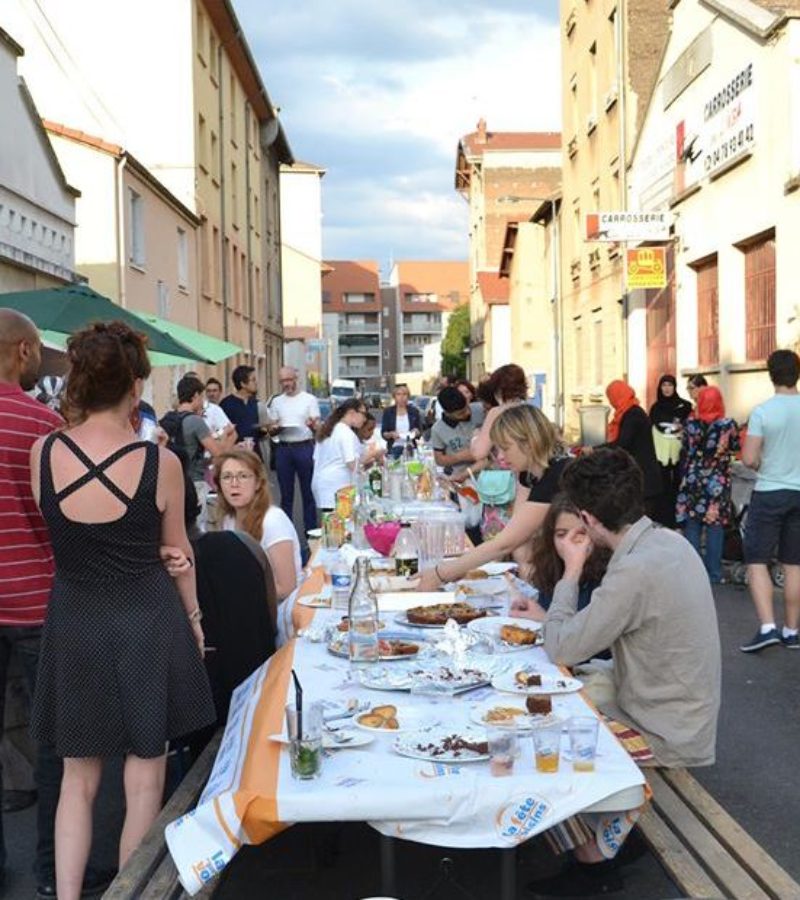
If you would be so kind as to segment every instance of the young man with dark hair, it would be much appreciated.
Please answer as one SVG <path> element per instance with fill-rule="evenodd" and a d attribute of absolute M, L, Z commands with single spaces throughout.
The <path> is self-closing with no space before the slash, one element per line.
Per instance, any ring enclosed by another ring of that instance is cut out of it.
<path fill-rule="evenodd" d="M 236 429 L 239 442 L 252 438 L 255 452 L 260 454 L 259 445 L 259 440 L 267 430 L 265 426 L 260 426 L 257 396 L 258 387 L 256 371 L 252 366 L 240 365 L 234 369 L 231 376 L 234 387 L 234 392 L 226 396 L 220 403 L 221 408 Z"/>
<path fill-rule="evenodd" d="M 205 384 L 205 395 L 203 409 L 203 417 L 213 433 L 221 432 L 230 422 L 228 417 L 219 405 L 222 395 L 223 385 L 217 378 L 213 377 L 208 378 Z"/>
<path fill-rule="evenodd" d="M 742 652 L 753 652 L 782 643 L 787 649 L 799 649 L 798 627 L 800 623 L 800 396 L 796 387 L 800 374 L 800 359 L 792 350 L 775 350 L 766 361 L 775 394 L 752 411 L 742 454 L 743 463 L 759 473 L 749 504 L 744 541 L 744 553 L 747 566 L 749 588 L 760 623 L 759 629 L 750 641 L 740 646 Z M 777 559 L 782 563 L 785 576 L 784 593 L 785 623 L 781 632 L 776 625 L 773 604 L 773 588 L 768 567 L 777 546 Z"/>
<path fill-rule="evenodd" d="M 611 647 L 614 662 L 612 678 L 613 700 L 598 704 L 602 712 L 643 735 L 653 753 L 652 765 L 675 767 L 710 765 L 714 762 L 717 722 L 720 699 L 720 650 L 716 615 L 708 576 L 696 551 L 682 536 L 654 524 L 644 513 L 643 477 L 638 465 L 624 449 L 600 449 L 569 464 L 561 476 L 561 486 L 584 523 L 571 531 L 563 549 L 564 573 L 557 585 L 543 625 L 545 650 L 555 663 L 574 666 Z M 623 887 L 613 859 L 606 859 L 594 839 L 574 846 L 574 864 L 560 876 L 530 885 L 537 895 L 570 896 L 617 891 Z M 582 570 L 595 544 L 613 550 L 605 575 L 584 610 L 577 610 Z"/>

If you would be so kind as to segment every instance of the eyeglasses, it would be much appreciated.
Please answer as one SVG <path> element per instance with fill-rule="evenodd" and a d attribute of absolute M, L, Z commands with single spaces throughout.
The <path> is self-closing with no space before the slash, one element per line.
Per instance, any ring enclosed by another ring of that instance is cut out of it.
<path fill-rule="evenodd" d="M 221 483 L 228 484 L 244 482 L 245 483 L 255 478 L 254 474 L 250 472 L 241 472 L 235 473 L 227 472 L 222 474 L 219 479 Z"/>

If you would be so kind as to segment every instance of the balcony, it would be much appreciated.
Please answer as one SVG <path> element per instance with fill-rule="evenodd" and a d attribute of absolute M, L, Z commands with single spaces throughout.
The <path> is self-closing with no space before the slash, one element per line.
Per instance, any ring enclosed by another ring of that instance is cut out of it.
<path fill-rule="evenodd" d="M 340 365 L 338 369 L 338 376 L 345 378 L 357 378 L 375 376 L 381 375 L 380 366 L 348 366 Z"/>
<path fill-rule="evenodd" d="M 404 344 L 402 349 L 403 355 L 410 356 L 422 356 L 423 354 L 424 345 L 408 344 Z"/>
<path fill-rule="evenodd" d="M 402 324 L 402 331 L 404 335 L 409 334 L 424 334 L 441 335 L 442 331 L 442 327 L 441 322 L 423 323 L 419 323 Z"/>
<path fill-rule="evenodd" d="M 380 323 L 377 321 L 373 322 L 355 323 L 347 323 L 344 319 L 340 318 L 338 325 L 339 334 L 373 334 L 378 335 L 380 331 Z"/>

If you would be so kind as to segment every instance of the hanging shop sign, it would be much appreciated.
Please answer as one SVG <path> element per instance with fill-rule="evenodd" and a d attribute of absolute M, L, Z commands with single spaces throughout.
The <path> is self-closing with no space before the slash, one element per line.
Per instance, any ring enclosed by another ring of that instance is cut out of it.
<path fill-rule="evenodd" d="M 616 242 L 629 241 L 636 242 L 669 240 L 672 215 L 668 212 L 610 211 L 587 214 L 585 218 L 585 240 L 595 242 Z"/>
<path fill-rule="evenodd" d="M 667 283 L 666 248 L 662 247 L 639 247 L 626 250 L 626 283 L 628 290 L 641 289 L 657 289 L 664 288 Z"/>

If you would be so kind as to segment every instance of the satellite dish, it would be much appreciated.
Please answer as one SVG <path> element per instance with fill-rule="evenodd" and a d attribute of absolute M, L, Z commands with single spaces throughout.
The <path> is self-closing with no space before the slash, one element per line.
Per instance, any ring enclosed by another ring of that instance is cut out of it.
<path fill-rule="evenodd" d="M 261 127 L 261 142 L 263 147 L 268 147 L 272 145 L 278 137 L 279 129 L 279 120 L 275 117 Z"/>

